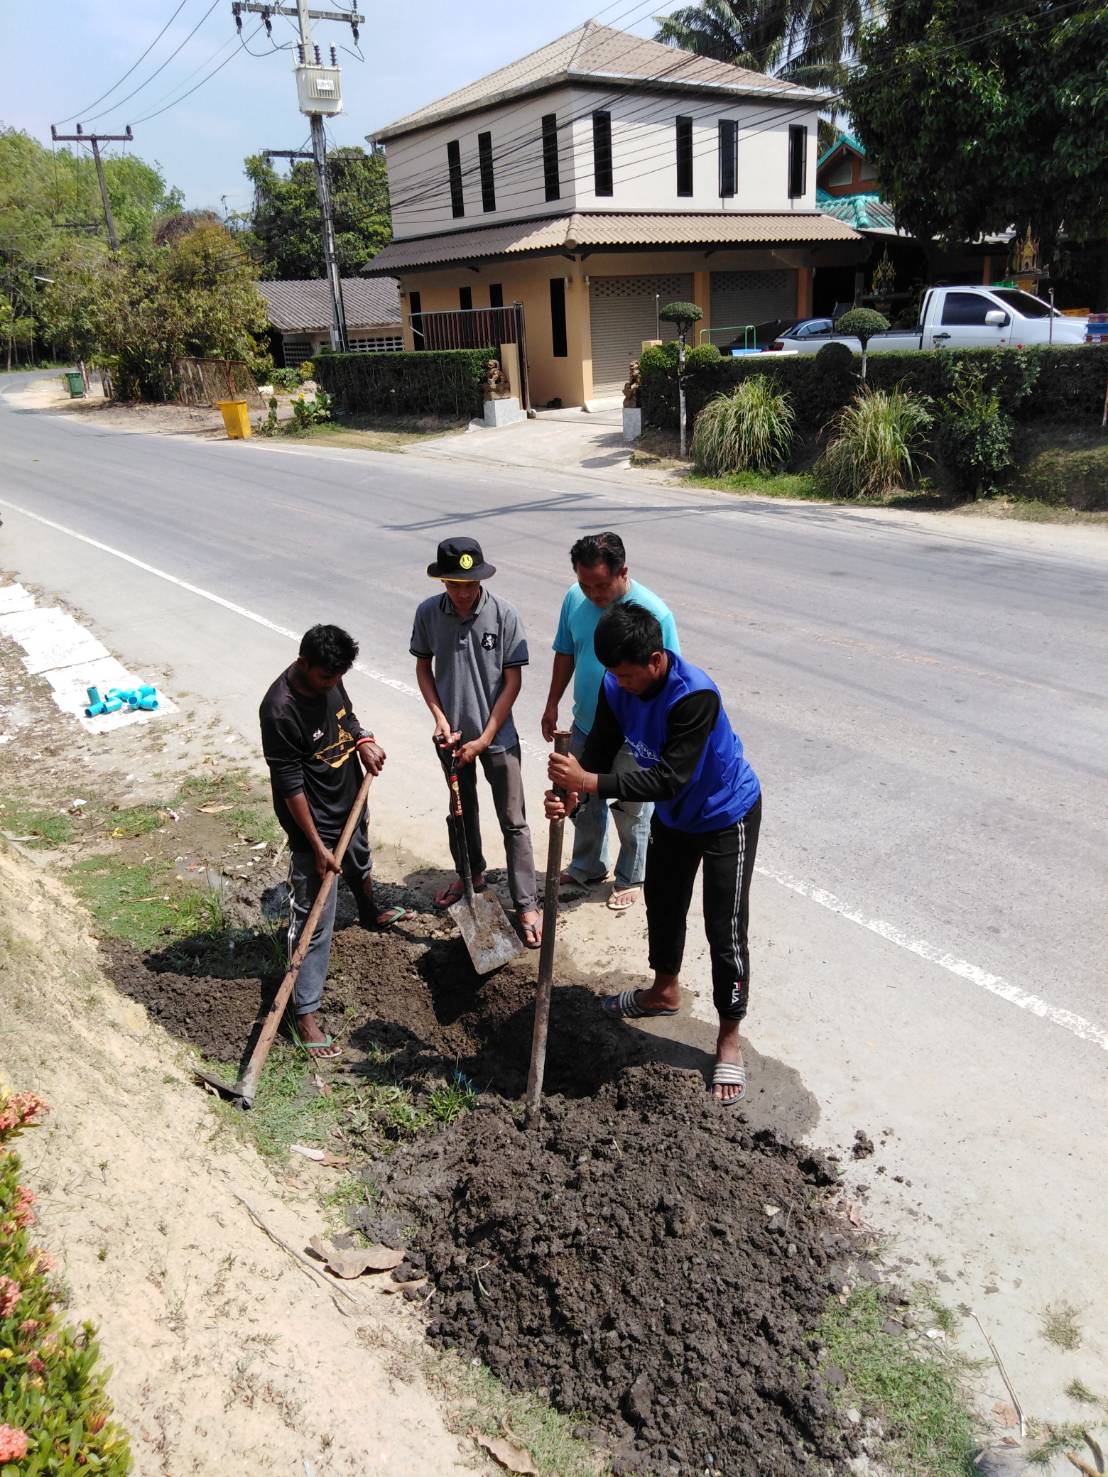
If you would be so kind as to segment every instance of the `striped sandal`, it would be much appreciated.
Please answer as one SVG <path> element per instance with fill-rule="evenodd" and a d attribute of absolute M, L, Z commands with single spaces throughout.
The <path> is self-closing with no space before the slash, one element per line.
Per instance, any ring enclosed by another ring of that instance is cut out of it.
<path fill-rule="evenodd" d="M 639 1004 L 637 997 L 642 992 L 634 989 L 628 989 L 616 995 L 607 996 L 602 1002 L 601 1007 L 605 1014 L 615 1019 L 651 1018 L 677 1015 L 679 1011 L 675 1008 L 645 1007 Z"/>
<path fill-rule="evenodd" d="M 747 1087 L 747 1073 L 745 1063 L 717 1062 L 713 1070 L 712 1079 L 712 1087 L 736 1086 L 738 1090 L 734 1096 L 728 1099 L 716 1099 L 712 1093 L 713 1101 L 719 1101 L 723 1107 L 728 1108 L 735 1106 L 745 1098 Z"/>

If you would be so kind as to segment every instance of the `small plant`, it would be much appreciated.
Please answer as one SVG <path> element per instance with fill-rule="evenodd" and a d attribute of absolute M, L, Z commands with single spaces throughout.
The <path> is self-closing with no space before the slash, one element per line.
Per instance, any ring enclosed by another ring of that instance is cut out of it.
<path fill-rule="evenodd" d="M 435 1121 L 447 1126 L 476 1105 L 477 1091 L 460 1070 L 456 1069 L 450 1082 L 432 1090 L 427 1099 L 427 1110 Z"/>
<path fill-rule="evenodd" d="M 0 1093 L 0 1468 L 5 1473 L 65 1477 L 91 1472 L 121 1477 L 132 1470 L 126 1434 L 109 1419 L 111 1408 L 93 1328 L 87 1322 L 77 1331 L 59 1318 L 57 1289 L 49 1274 L 54 1263 L 46 1252 L 30 1243 L 30 1229 L 35 1222 L 34 1194 L 20 1183 L 21 1162 L 9 1144 L 47 1112 L 46 1104 L 32 1092 Z"/>
<path fill-rule="evenodd" d="M 271 437 L 278 434 L 278 423 L 277 408 L 278 404 L 276 396 L 271 396 L 268 402 L 268 413 L 266 419 L 258 424 L 256 428 L 258 434 L 262 436 Z"/>
<path fill-rule="evenodd" d="M 943 462 L 959 491 L 973 496 L 990 495 L 1002 491 L 1004 476 L 1012 466 L 1012 419 L 1002 410 L 999 392 L 986 388 L 984 367 L 960 361 L 954 366 L 952 387 L 947 398 L 939 425 L 938 445 Z"/>
<path fill-rule="evenodd" d="M 705 342 L 687 349 L 685 360 L 685 367 L 687 374 L 703 369 L 710 369 L 717 365 L 723 356 L 717 346 L 709 342 Z"/>
<path fill-rule="evenodd" d="M 817 478 L 833 495 L 854 498 L 880 498 L 911 484 L 917 475 L 925 439 L 934 421 L 926 398 L 901 389 L 873 390 L 863 386 L 851 404 L 844 407 L 831 423 L 831 439 L 815 467 Z"/>
<path fill-rule="evenodd" d="M 733 393 L 717 396 L 704 407 L 697 418 L 693 436 L 692 451 L 695 469 L 700 475 L 719 476 L 746 471 L 769 471 L 778 467 L 787 459 L 792 445 L 794 414 L 789 396 L 780 390 L 772 376 L 757 374 L 743 379 Z"/>
<path fill-rule="evenodd" d="M 313 398 L 302 396 L 295 398 L 292 403 L 293 418 L 289 428 L 289 434 L 304 434 L 314 426 L 332 419 L 332 399 L 324 390 L 318 390 Z"/>
<path fill-rule="evenodd" d="M 302 384 L 315 379 L 315 365 L 311 359 L 306 359 L 300 364 L 297 371 L 300 383 Z"/>
<path fill-rule="evenodd" d="M 273 370 L 270 376 L 270 382 L 274 389 L 287 393 L 291 393 L 300 388 L 301 378 L 298 367 L 288 367 Z"/>
<path fill-rule="evenodd" d="M 822 346 L 815 355 L 815 363 L 821 371 L 837 373 L 852 371 L 854 356 L 848 345 L 836 341 L 832 341 Z"/>
<path fill-rule="evenodd" d="M 1082 1382 L 1079 1378 L 1075 1377 L 1067 1386 L 1064 1393 L 1071 1399 L 1078 1403 L 1092 1405 L 1098 1404 L 1097 1398 L 1093 1391 Z"/>
<path fill-rule="evenodd" d="M 862 350 L 861 379 L 866 380 L 868 343 L 874 335 L 886 331 L 889 327 L 889 321 L 884 315 L 871 309 L 861 308 L 853 308 L 841 316 L 834 324 L 836 333 L 859 338 Z"/>
<path fill-rule="evenodd" d="M 1040 1314 L 1042 1335 L 1047 1341 L 1066 1351 L 1075 1351 L 1081 1344 L 1081 1335 L 1078 1319 L 1078 1308 L 1064 1300 L 1045 1307 Z"/>

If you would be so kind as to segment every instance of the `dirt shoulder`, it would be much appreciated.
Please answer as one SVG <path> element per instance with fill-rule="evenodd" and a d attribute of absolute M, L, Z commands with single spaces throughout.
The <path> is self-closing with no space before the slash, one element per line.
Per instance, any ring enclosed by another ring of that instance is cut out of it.
<path fill-rule="evenodd" d="M 434 1399 L 416 1372 L 419 1328 L 361 1286 L 345 1296 L 330 1292 L 252 1219 L 248 1205 L 287 1246 L 299 1250 L 320 1219 L 310 1197 L 279 1186 L 261 1159 L 223 1126 L 192 1083 L 180 1048 L 148 1015 L 105 983 L 84 914 L 56 881 L 5 847 L 0 850 L 0 905 L 5 1075 L 12 1084 L 32 1084 L 51 1103 L 51 1116 L 25 1149 L 28 1180 L 39 1196 L 41 1232 L 69 1289 L 71 1314 L 95 1321 L 112 1374 L 110 1388 L 119 1418 L 130 1433 L 139 1472 L 169 1474 L 212 1473 L 229 1457 L 240 1472 L 365 1473 L 368 1452 L 383 1473 L 467 1471 Z"/>

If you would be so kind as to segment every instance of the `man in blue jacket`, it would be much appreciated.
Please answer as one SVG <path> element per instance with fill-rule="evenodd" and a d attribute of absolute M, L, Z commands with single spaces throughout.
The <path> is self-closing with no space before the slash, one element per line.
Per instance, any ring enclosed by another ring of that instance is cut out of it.
<path fill-rule="evenodd" d="M 714 1000 L 720 1023 L 712 1088 L 715 1099 L 730 1107 L 745 1097 L 746 1079 L 738 1028 L 747 1011 L 749 978 L 748 933 L 749 894 L 761 817 L 761 787 L 723 708 L 719 690 L 709 676 L 664 646 L 660 624 L 651 612 L 631 601 L 613 606 L 597 624 L 594 650 L 606 670 L 592 728 L 579 762 L 573 755 L 551 755 L 549 777 L 567 798 L 546 794 L 546 813 L 551 820 L 573 812 L 576 806 L 619 798 L 654 802 L 645 878 L 650 967 L 656 972 L 652 987 L 608 996 L 602 1007 L 614 1018 L 673 1016 L 680 1006 L 679 978 L 695 874 L 703 863 L 704 919 L 711 959 Z M 613 771 L 613 760 L 625 743 L 636 757 L 638 769 Z"/>

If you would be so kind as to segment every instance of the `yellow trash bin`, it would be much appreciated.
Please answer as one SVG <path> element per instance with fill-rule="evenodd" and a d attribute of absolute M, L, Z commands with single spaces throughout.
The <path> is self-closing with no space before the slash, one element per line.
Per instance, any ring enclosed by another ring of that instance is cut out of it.
<path fill-rule="evenodd" d="M 233 399 L 231 400 L 220 400 L 215 403 L 221 411 L 228 439 L 242 439 L 251 437 L 251 430 L 246 399 Z"/>

